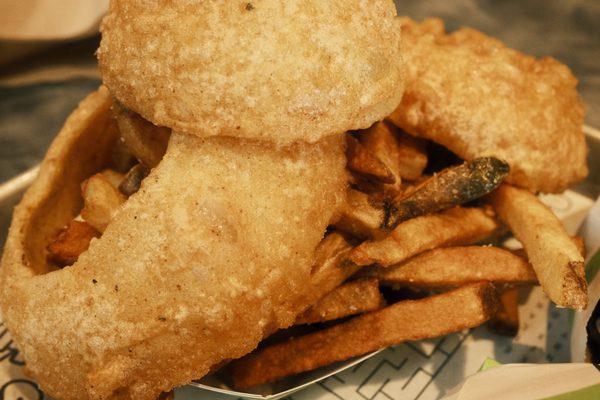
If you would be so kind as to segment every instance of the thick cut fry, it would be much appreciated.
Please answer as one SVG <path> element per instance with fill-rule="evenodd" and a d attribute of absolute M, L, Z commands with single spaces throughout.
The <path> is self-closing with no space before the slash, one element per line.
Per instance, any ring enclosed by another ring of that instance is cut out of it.
<path fill-rule="evenodd" d="M 284 377 L 314 369 L 324 365 L 343 360 L 406 341 L 435 337 L 482 324 L 495 314 L 497 307 L 497 300 L 494 286 L 489 283 L 478 283 L 462 287 L 453 291 L 416 301 L 403 301 L 374 312 L 364 314 L 330 328 L 266 347 L 231 364 L 230 369 L 235 388 L 241 389 L 255 386 L 280 379 Z"/>
<path fill-rule="evenodd" d="M 397 139 L 398 141 L 397 146 L 400 174 L 402 178 L 411 181 L 417 181 L 422 175 L 428 163 L 428 155 L 425 146 L 425 141 L 402 132 L 398 132 Z"/>
<path fill-rule="evenodd" d="M 99 232 L 86 222 L 77 221 L 73 220 L 62 230 L 54 237 L 48 247 L 48 259 L 52 262 L 60 266 L 72 265 L 78 259 L 79 255 L 88 249 L 91 239 L 101 236 Z"/>
<path fill-rule="evenodd" d="M 124 178 L 124 175 L 114 170 L 110 169 L 104 169 L 101 173 L 109 182 L 111 185 L 117 188 L 120 184 Z"/>
<path fill-rule="evenodd" d="M 413 256 L 433 248 L 472 244 L 484 240 L 493 234 L 499 227 L 498 223 L 482 209 L 476 208 L 469 208 L 455 207 L 439 213 L 422 216 L 404 222 L 399 225 L 385 239 L 364 242 L 351 252 L 347 264 L 355 264 L 361 266 L 376 264 L 387 267 L 401 262 Z"/>
<path fill-rule="evenodd" d="M 347 135 L 347 148 L 346 152 L 347 160 L 347 167 L 352 171 L 363 175 L 371 179 L 381 183 L 391 184 L 395 183 L 395 178 L 391 170 L 379 159 L 366 148 L 354 137 L 350 135 Z"/>
<path fill-rule="evenodd" d="M 101 172 L 86 180 L 82 185 L 82 195 L 84 203 L 84 207 L 81 212 L 82 218 L 97 230 L 103 232 L 111 220 L 114 214 L 126 199 L 109 181 Z"/>
<path fill-rule="evenodd" d="M 345 281 L 353 275 L 359 268 L 355 266 L 346 266 L 341 264 L 352 247 L 339 232 L 332 232 L 325 237 L 318 245 L 315 250 L 315 260 L 311 271 L 310 280 L 310 284 L 311 290 L 306 291 L 304 296 L 298 299 L 298 307 L 305 307 L 300 311 L 306 311 L 311 305 L 316 304 L 325 296 L 337 288 Z M 274 333 L 277 327 L 267 329 L 265 336 L 266 337 Z"/>
<path fill-rule="evenodd" d="M 426 180 L 407 195 L 396 199 L 386 207 L 386 217 L 384 227 L 388 229 L 394 229 L 399 223 L 418 216 L 435 212 L 471 201 L 481 197 L 489 193 L 497 187 L 509 172 L 509 165 L 502 161 L 491 157 L 485 157 L 466 162 L 461 165 L 448 168 Z"/>
<path fill-rule="evenodd" d="M 508 226 L 514 235 L 522 244 L 542 287 L 550 299 L 559 306 L 577 309 L 584 309 L 587 305 L 587 287 L 584 268 L 584 259 L 576 245 L 553 212 L 533 194 L 526 190 L 507 185 L 502 185 L 490 196 L 491 202 L 499 216 Z"/>
<path fill-rule="evenodd" d="M 519 328 L 519 323 L 518 302 L 519 292 L 517 288 L 513 288 L 505 291 L 499 294 L 499 304 L 500 306 L 498 312 L 488 323 L 489 328 L 499 334 L 513 337 L 517 335 Z"/>
<path fill-rule="evenodd" d="M 586 250 L 585 241 L 583 237 L 579 236 L 574 236 L 573 235 L 572 240 L 577 248 L 582 257 L 585 259 L 586 255 Z"/>
<path fill-rule="evenodd" d="M 148 175 L 150 171 L 148 167 L 141 163 L 138 163 L 129 170 L 122 181 L 118 187 L 119 191 L 126 196 L 130 196 L 138 191 L 141 185 L 142 180 Z"/>
<path fill-rule="evenodd" d="M 407 287 L 430 290 L 462 286 L 466 284 L 481 281 L 489 281 L 499 285 L 518 285 L 537 284 L 537 279 L 535 273 L 529 263 L 524 259 L 506 250 L 497 247 L 469 246 L 465 247 L 454 247 L 434 249 L 409 259 L 403 263 L 389 268 L 373 267 L 366 275 L 375 277 L 383 284 L 398 287 Z"/>
<path fill-rule="evenodd" d="M 310 298 L 303 304 L 314 304 L 324 296 L 336 288 L 355 273 L 359 267 L 342 265 L 343 261 L 347 256 L 352 247 L 339 232 L 332 232 L 324 238 L 315 250 L 315 262 L 311 274 L 311 285 L 312 289 L 309 294 Z"/>
<path fill-rule="evenodd" d="M 346 202 L 338 221 L 333 225 L 338 229 L 356 237 L 365 239 L 375 237 L 380 228 L 384 219 L 384 210 L 373 205 L 368 194 L 354 189 L 350 189 L 347 195 Z"/>
<path fill-rule="evenodd" d="M 127 110 L 120 106 L 115 104 L 114 111 L 118 127 L 123 141 L 131 153 L 142 163 L 151 168 L 155 167 L 161 160 L 165 153 L 171 131 L 170 129 L 163 127 L 158 127 L 137 114 Z"/>
<path fill-rule="evenodd" d="M 402 180 L 400 166 L 399 144 L 394 130 L 398 130 L 393 125 L 389 125 L 384 122 L 377 122 L 367 130 L 361 131 L 358 137 L 361 144 L 372 154 L 378 159 L 385 164 L 394 177 L 394 182 L 382 185 L 382 189 L 387 193 L 391 193 L 395 194 L 400 192 Z"/>
<path fill-rule="evenodd" d="M 376 310 L 382 307 L 385 302 L 380 292 L 377 279 L 363 279 L 347 283 L 334 290 L 322 298 L 321 300 L 298 317 L 295 324 L 306 324 L 329 321 L 349 316 Z"/>

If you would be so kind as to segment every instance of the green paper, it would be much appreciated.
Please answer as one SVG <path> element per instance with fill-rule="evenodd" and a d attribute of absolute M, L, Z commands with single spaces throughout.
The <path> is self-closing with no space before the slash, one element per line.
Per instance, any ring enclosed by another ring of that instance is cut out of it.
<path fill-rule="evenodd" d="M 482 372 L 498 366 L 502 365 L 502 364 L 495 360 L 490 358 L 487 358 L 482 365 L 479 370 L 479 372 Z"/>
<path fill-rule="evenodd" d="M 571 392 L 545 398 L 540 400 L 583 400 L 600 399 L 600 384 L 596 384 L 588 387 Z"/>
<path fill-rule="evenodd" d="M 588 283 L 590 283 L 593 279 L 600 269 L 600 251 L 599 251 L 595 253 L 595 254 L 590 260 L 587 264 L 586 269 L 586 278 Z"/>

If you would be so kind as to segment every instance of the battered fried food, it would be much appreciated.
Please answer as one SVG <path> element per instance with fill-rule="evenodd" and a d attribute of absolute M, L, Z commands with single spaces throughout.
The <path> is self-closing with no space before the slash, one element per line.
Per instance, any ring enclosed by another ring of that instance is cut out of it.
<path fill-rule="evenodd" d="M 110 398 L 118 394 L 118 398 L 155 399 L 159 393 L 204 375 L 214 363 L 241 356 L 254 348 L 265 332 L 292 324 L 305 305 L 302 301 L 310 285 L 313 252 L 344 196 L 346 179 L 343 137 L 333 137 L 312 145 L 300 143 L 290 147 L 270 147 L 262 143 L 229 138 L 199 138 L 174 133 L 166 156 L 142 184 L 141 189 L 122 206 L 104 232 L 70 268 L 32 277 L 34 271 L 46 269 L 38 264 L 45 250 L 43 230 L 56 214 L 30 210 L 44 210 L 71 181 L 64 181 L 63 169 L 75 150 L 83 161 L 103 152 L 101 147 L 80 147 L 79 141 L 69 137 L 74 131 L 67 129 L 61 133 L 48 153 L 54 156 L 43 163 L 39 177 L 14 215 L 13 232 L 7 243 L 2 272 L 2 313 L 28 363 L 28 371 L 52 397 L 71 400 Z M 73 119 L 80 120 L 108 96 L 101 91 L 101 98 L 77 111 Z M 282 216 L 292 216 L 282 225 Z"/>
<path fill-rule="evenodd" d="M 197 2 L 178 0 L 166 2 L 151 2 L 140 0 L 113 0 L 101 28 L 103 39 L 98 54 L 103 80 L 113 94 L 124 106 L 157 125 L 170 127 L 179 132 L 203 136 L 217 135 L 269 140 L 284 143 L 300 140 L 315 142 L 323 137 L 353 129 L 366 128 L 391 113 L 401 100 L 404 75 L 400 44 L 400 29 L 392 0 L 359 1 L 351 0 L 342 2 L 331 0 L 306 1 L 296 0 L 228 1 L 212 0 Z"/>
<path fill-rule="evenodd" d="M 402 23 L 403 44 L 408 74 L 406 91 L 401 103 L 388 119 L 409 133 L 438 142 L 466 160 L 484 156 L 493 156 L 508 162 L 512 169 L 507 182 L 535 191 L 558 192 L 587 176 L 587 150 L 583 130 L 584 108 L 576 89 L 577 81 L 566 66 L 551 58 L 536 59 L 508 48 L 499 41 L 472 29 L 464 28 L 450 34 L 445 34 L 443 23 L 436 19 L 428 19 L 420 25 L 404 17 Z"/>

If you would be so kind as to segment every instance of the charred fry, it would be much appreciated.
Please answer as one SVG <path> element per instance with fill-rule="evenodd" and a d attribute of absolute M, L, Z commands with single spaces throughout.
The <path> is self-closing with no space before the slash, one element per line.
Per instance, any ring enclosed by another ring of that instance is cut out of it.
<path fill-rule="evenodd" d="M 455 167 L 450 167 L 426 180 L 417 187 L 406 197 L 395 200 L 386 206 L 386 217 L 384 223 L 384 228 L 392 230 L 401 222 L 418 216 L 435 212 L 471 201 L 488 194 L 500 184 L 509 171 L 509 166 L 504 161 L 491 157 L 473 159 Z"/>
<path fill-rule="evenodd" d="M 255 386 L 342 360 L 406 341 L 435 337 L 479 325 L 488 320 L 496 313 L 498 305 L 495 290 L 491 283 L 477 283 L 462 287 L 453 291 L 416 301 L 403 301 L 374 312 L 364 314 L 330 328 L 266 347 L 231 364 L 230 369 L 235 388 L 241 389 Z"/>
<path fill-rule="evenodd" d="M 551 300 L 560 306 L 581 309 L 587 307 L 587 284 L 585 279 L 584 262 L 583 256 L 571 237 L 567 233 L 562 224 L 547 206 L 542 203 L 534 194 L 526 190 L 507 185 L 502 185 L 490 196 L 491 202 L 498 215 L 508 226 L 514 235 L 522 244 L 542 287 Z"/>
<path fill-rule="evenodd" d="M 354 281 L 347 283 L 337 288 L 325 296 L 317 303 L 299 316 L 296 320 L 295 324 L 307 324 L 328 321 L 376 310 L 380 308 L 384 305 L 384 300 L 379 290 L 378 280 L 371 278 Z"/>
<path fill-rule="evenodd" d="M 388 236 L 383 239 L 364 242 L 353 250 L 349 255 L 348 264 L 363 266 L 373 264 L 378 264 L 385 267 L 397 264 L 415 255 L 434 248 L 477 243 L 491 236 L 499 227 L 498 223 L 482 209 L 476 208 L 469 208 L 455 207 L 439 213 L 426 215 L 408 220 L 397 226 Z"/>

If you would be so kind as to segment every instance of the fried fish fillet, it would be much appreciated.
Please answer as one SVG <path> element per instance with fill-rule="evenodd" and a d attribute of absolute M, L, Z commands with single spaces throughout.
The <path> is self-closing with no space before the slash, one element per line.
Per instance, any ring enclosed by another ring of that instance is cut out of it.
<path fill-rule="evenodd" d="M 583 132 L 584 108 L 576 89 L 577 80 L 566 66 L 550 57 L 536 59 L 508 48 L 501 42 L 473 29 L 463 28 L 451 34 L 445 34 L 442 20 L 428 19 L 419 24 L 402 17 L 403 53 L 407 67 L 407 86 L 402 102 L 389 118 L 395 124 L 410 133 L 440 143 L 464 159 L 491 156 L 507 161 L 512 169 L 507 182 L 535 191 L 559 192 L 585 177 L 588 171 L 586 163 L 587 149 Z"/>
<path fill-rule="evenodd" d="M 47 266 L 35 265 L 44 259 L 43 237 L 36 237 L 46 224 L 52 223 L 53 213 L 44 213 L 64 188 L 74 186 L 63 169 L 80 167 L 70 164 L 74 153 L 82 163 L 94 161 L 98 147 L 81 145 L 81 129 L 73 129 L 74 123 L 67 123 L 67 127 L 57 138 L 41 168 L 40 175 L 16 211 L 1 270 L 1 300 L 3 316 L 27 363 L 28 371 L 52 397 L 69 400 L 102 399 L 156 399 L 160 392 L 202 376 L 216 363 L 244 355 L 254 348 L 266 332 L 291 325 L 303 307 L 315 250 L 332 218 L 342 203 L 346 189 L 345 159 L 342 136 L 334 136 L 313 144 L 299 143 L 285 148 L 234 138 L 203 138 L 173 133 L 164 159 L 143 182 L 141 188 L 124 203 L 100 238 L 94 240 L 73 266 L 45 273 Z M 84 104 L 69 121 L 91 125 L 91 119 L 108 100 L 108 94 L 102 90 Z"/>
<path fill-rule="evenodd" d="M 234 1 L 210 0 L 200 1 L 178 0 L 171 1 L 111 0 L 109 12 L 102 25 L 102 42 L 98 52 L 103 80 L 115 97 L 128 108 L 157 125 L 170 127 L 176 131 L 202 136 L 231 136 L 289 143 L 298 140 L 314 142 L 323 137 L 353 129 L 367 128 L 393 111 L 400 101 L 405 83 L 400 44 L 400 30 L 392 0 L 348 0 L 343 2 L 332 0 L 286 0 Z"/>

